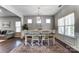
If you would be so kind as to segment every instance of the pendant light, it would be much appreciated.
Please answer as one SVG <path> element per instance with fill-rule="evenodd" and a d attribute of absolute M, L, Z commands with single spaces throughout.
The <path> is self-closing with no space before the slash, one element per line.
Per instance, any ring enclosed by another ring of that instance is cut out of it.
<path fill-rule="evenodd" d="M 40 7 L 38 7 L 38 11 L 37 20 L 40 20 L 40 17 L 39 13 Z"/>

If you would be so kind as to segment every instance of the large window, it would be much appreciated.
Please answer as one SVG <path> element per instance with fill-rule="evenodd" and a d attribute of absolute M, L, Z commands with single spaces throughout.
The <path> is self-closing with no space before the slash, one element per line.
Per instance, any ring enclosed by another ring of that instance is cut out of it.
<path fill-rule="evenodd" d="M 63 34 L 69 36 L 74 37 L 74 22 L 75 24 L 74 19 L 74 13 L 72 13 L 58 20 L 58 33 Z"/>
<path fill-rule="evenodd" d="M 62 18 L 58 20 L 58 31 L 60 34 L 64 34 L 64 18 Z"/>

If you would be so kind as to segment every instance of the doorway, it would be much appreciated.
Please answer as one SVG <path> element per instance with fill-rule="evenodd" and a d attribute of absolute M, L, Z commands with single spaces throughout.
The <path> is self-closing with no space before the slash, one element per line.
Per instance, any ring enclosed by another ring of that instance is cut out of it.
<path fill-rule="evenodd" d="M 21 21 L 17 21 L 15 22 L 16 32 L 15 37 L 21 37 Z"/>

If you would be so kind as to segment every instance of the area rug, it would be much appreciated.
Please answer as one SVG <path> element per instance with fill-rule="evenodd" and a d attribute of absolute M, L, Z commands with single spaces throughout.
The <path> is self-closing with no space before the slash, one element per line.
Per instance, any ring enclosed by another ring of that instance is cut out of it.
<path fill-rule="evenodd" d="M 15 48 L 11 51 L 9 52 L 12 53 L 70 53 L 70 51 L 69 51 L 61 45 L 57 43 L 56 45 L 48 47 L 44 46 L 27 46 L 23 44 L 16 48 Z"/>
<path fill-rule="evenodd" d="M 0 40 L 0 42 L 6 41 L 4 40 Z"/>
<path fill-rule="evenodd" d="M 26 46 L 22 44 L 21 46 L 13 49 L 10 53 L 45 53 L 52 52 L 44 46 L 39 46 L 41 47 L 37 46 Z"/>

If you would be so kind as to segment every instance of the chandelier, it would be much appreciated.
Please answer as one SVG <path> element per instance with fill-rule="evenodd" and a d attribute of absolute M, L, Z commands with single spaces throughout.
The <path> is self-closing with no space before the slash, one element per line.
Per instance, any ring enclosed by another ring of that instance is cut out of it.
<path fill-rule="evenodd" d="M 40 20 L 41 19 L 39 13 L 40 7 L 38 7 L 38 14 L 36 18 L 38 19 L 36 20 Z"/>

